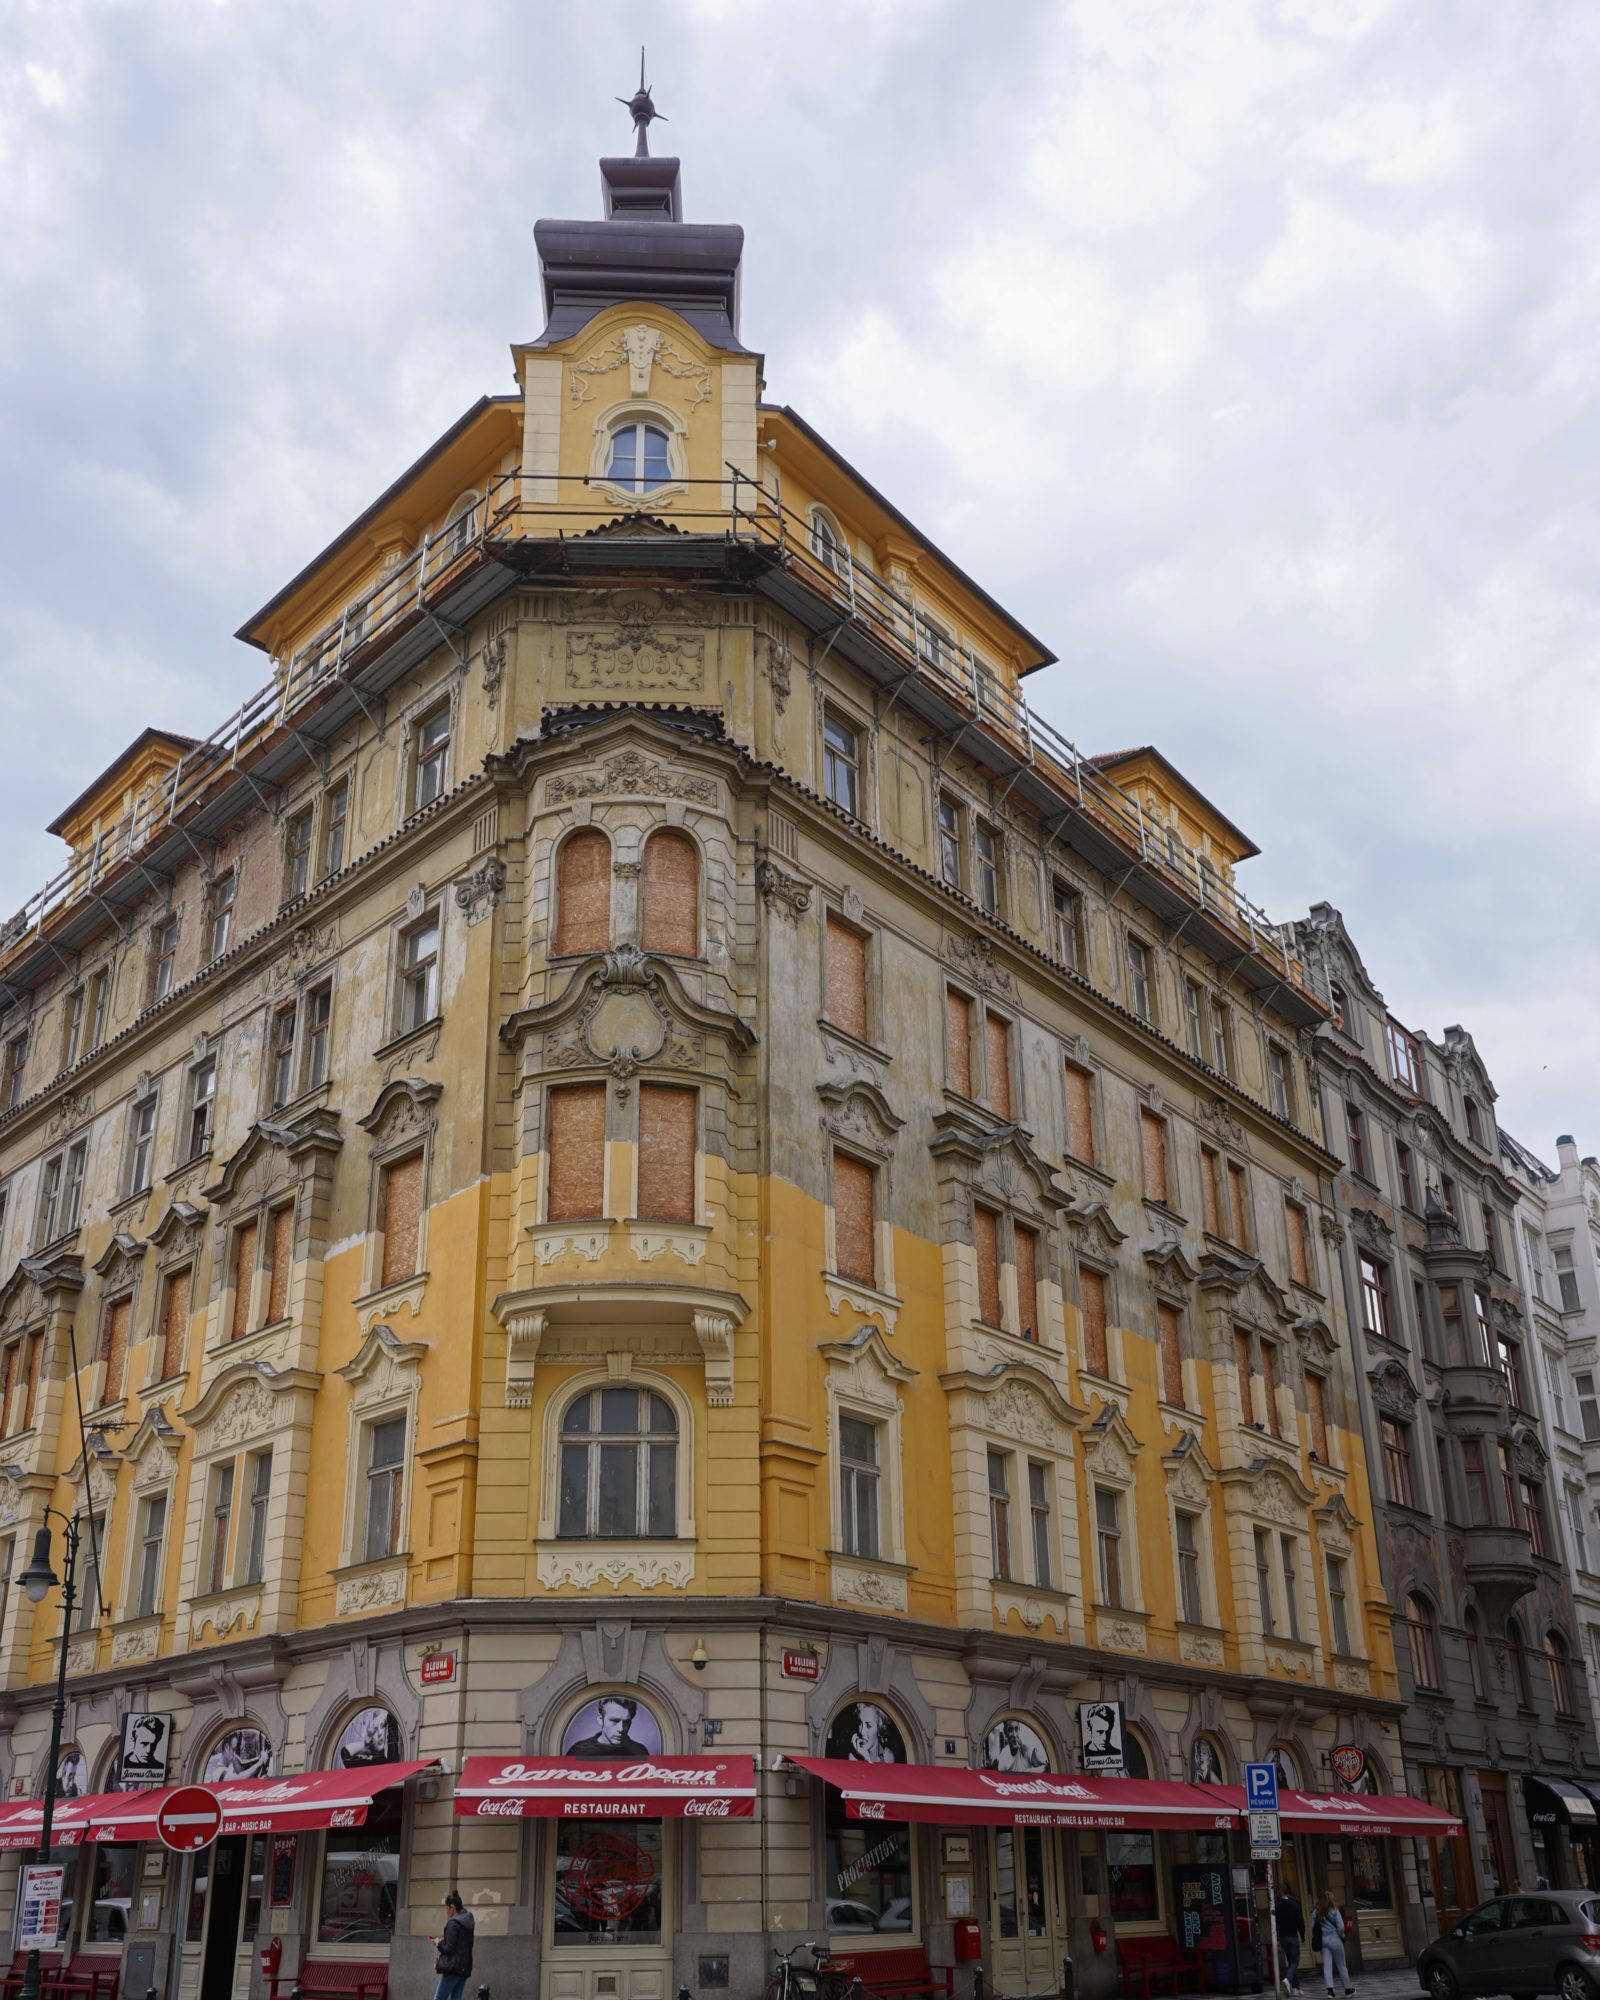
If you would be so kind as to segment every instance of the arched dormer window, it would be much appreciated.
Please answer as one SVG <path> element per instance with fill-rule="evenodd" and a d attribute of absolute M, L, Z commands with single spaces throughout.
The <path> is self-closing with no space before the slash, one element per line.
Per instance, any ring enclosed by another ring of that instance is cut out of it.
<path fill-rule="evenodd" d="M 842 531 L 833 516 L 820 506 L 814 506 L 809 513 L 809 536 L 811 551 L 821 564 L 835 575 L 843 575 L 847 566 L 846 544 Z"/>
<path fill-rule="evenodd" d="M 699 853 L 693 840 L 682 832 L 661 828 L 650 835 L 644 846 L 642 882 L 641 946 L 645 950 L 694 957 L 699 951 Z"/>
<path fill-rule="evenodd" d="M 483 509 L 480 495 L 470 488 L 455 501 L 448 515 L 444 532 L 449 555 L 453 558 L 463 553 L 470 546 L 480 529 Z"/>
<path fill-rule="evenodd" d="M 557 862 L 556 922 L 553 950 L 558 955 L 604 951 L 610 942 L 611 844 L 604 831 L 588 826 L 571 833 L 560 846 Z"/>
<path fill-rule="evenodd" d="M 635 493 L 651 492 L 673 481 L 669 435 L 663 427 L 640 417 L 629 416 L 616 423 L 611 430 L 605 477 L 613 484 Z"/>
<path fill-rule="evenodd" d="M 563 1415 L 557 1533 L 560 1538 L 671 1538 L 677 1535 L 678 1425 L 672 1406 L 664 1396 L 647 1388 L 623 1384 L 609 1384 L 579 1392 Z"/>

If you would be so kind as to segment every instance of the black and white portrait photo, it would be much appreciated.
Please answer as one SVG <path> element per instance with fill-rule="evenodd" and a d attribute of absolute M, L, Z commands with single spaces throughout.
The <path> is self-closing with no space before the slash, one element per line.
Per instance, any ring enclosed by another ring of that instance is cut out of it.
<path fill-rule="evenodd" d="M 1217 1749 L 1209 1739 L 1199 1735 L 1193 1742 L 1190 1761 L 1192 1783 L 1203 1785 L 1217 1785 L 1224 1782 L 1222 1763 Z"/>
<path fill-rule="evenodd" d="M 633 1697 L 606 1695 L 582 1707 L 568 1725 L 562 1741 L 562 1754 L 586 1759 L 626 1759 L 662 1755 L 662 1734 L 654 1716 Z"/>
<path fill-rule="evenodd" d="M 86 1760 L 82 1752 L 70 1747 L 59 1758 L 56 1775 L 56 1794 L 60 1800 L 78 1799 L 88 1795 L 88 1774 Z"/>
<path fill-rule="evenodd" d="M 828 1733 L 826 1753 L 829 1757 L 858 1762 L 886 1764 L 907 1762 L 904 1740 L 898 1727 L 886 1709 L 875 1702 L 859 1701 L 847 1705 L 835 1718 Z"/>
<path fill-rule="evenodd" d="M 118 1782 L 124 1788 L 160 1787 L 167 1785 L 172 1725 L 170 1716 L 146 1711 L 126 1713 L 122 1716 L 119 1737 Z"/>
<path fill-rule="evenodd" d="M 334 1751 L 332 1762 L 334 1768 L 363 1767 L 398 1761 L 401 1754 L 399 1726 L 395 1718 L 382 1706 L 368 1706 L 353 1716 L 341 1733 Z"/>
<path fill-rule="evenodd" d="M 254 1726 L 240 1726 L 228 1731 L 217 1744 L 206 1761 L 202 1781 L 207 1784 L 221 1783 L 271 1775 L 272 1745 L 263 1731 Z"/>
<path fill-rule="evenodd" d="M 1086 1773 L 1096 1775 L 1124 1775 L 1125 1764 L 1122 1703 L 1115 1701 L 1096 1701 L 1079 1703 L 1081 1769 Z"/>
<path fill-rule="evenodd" d="M 999 1773 L 1040 1773 L 1050 1770 L 1049 1755 L 1038 1733 L 1029 1724 L 1013 1718 L 1006 1718 L 990 1729 L 985 1740 L 984 1764 L 986 1769 Z"/>

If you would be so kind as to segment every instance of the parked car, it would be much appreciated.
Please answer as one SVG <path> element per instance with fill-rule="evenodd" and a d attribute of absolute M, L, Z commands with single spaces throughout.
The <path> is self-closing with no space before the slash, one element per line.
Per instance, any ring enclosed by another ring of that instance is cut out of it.
<path fill-rule="evenodd" d="M 1452 1931 L 1425 1947 L 1418 1961 L 1419 1976 L 1433 2000 L 1458 2000 L 1459 1995 L 1508 1994 L 1524 2000 L 1551 1993 L 1563 2000 L 1600 2000 L 1600 1897 L 1592 1890 L 1543 1890 L 1497 1898 L 1473 1910 Z"/>

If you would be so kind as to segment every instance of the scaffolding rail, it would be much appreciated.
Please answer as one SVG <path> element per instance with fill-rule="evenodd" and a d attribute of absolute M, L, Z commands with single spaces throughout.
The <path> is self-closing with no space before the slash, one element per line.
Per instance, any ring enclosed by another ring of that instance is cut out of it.
<path fill-rule="evenodd" d="M 603 554 L 599 530 L 626 542 L 628 526 L 648 517 L 651 540 L 669 549 L 716 541 L 768 550 L 874 641 L 909 676 L 924 676 L 979 728 L 1114 837 L 1133 867 L 1145 869 L 1232 933 L 1246 950 L 1299 990 L 1328 1005 L 1321 969 L 1296 954 L 1292 926 L 1275 924 L 1199 851 L 1181 844 L 1174 829 L 1153 824 L 1138 796 L 1119 785 L 1028 704 L 1000 670 L 862 561 L 815 517 L 799 515 L 781 500 L 774 474 L 763 481 L 731 465 L 721 480 L 672 481 L 665 494 L 628 493 L 590 476 L 499 474 L 482 497 L 360 592 L 288 659 L 274 658 L 271 679 L 140 795 L 128 813 L 77 853 L 0 928 L 0 960 L 43 933 L 54 915 L 96 892 L 106 876 L 138 858 L 154 838 L 185 815 L 330 689 L 375 657 L 383 642 L 418 619 L 435 618 L 436 603 L 475 568 L 527 543 L 579 544 Z"/>

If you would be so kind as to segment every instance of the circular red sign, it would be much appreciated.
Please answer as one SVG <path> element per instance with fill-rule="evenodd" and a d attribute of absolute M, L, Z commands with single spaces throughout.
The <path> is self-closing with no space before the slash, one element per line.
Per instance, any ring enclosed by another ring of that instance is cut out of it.
<path fill-rule="evenodd" d="M 184 1786 L 174 1791 L 158 1809 L 157 1826 L 159 1838 L 166 1847 L 180 1853 L 196 1852 L 208 1846 L 217 1838 L 222 1826 L 222 1808 L 214 1793 L 203 1786 Z"/>
<path fill-rule="evenodd" d="M 579 1913 L 599 1922 L 620 1921 L 634 1914 L 650 1895 L 655 1883 L 655 1863 L 649 1854 L 624 1832 L 605 1830 L 589 1835 L 573 1856 L 563 1883 L 567 1898 Z"/>

